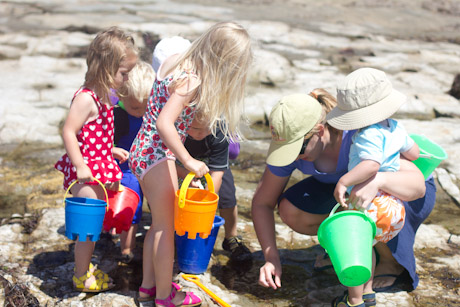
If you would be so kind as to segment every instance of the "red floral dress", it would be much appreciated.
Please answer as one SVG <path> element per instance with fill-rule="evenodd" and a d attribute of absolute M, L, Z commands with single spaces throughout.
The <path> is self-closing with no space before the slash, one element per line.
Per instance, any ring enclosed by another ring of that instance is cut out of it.
<path fill-rule="evenodd" d="M 85 163 L 90 167 L 93 177 L 105 184 L 119 181 L 122 177 L 122 173 L 117 163 L 114 159 L 112 153 L 113 141 L 114 135 L 113 106 L 108 106 L 101 103 L 99 97 L 91 90 L 87 88 L 81 88 L 75 93 L 74 98 L 79 94 L 83 92 L 90 94 L 96 103 L 98 110 L 98 118 L 84 124 L 77 135 L 78 144 Z M 55 163 L 55 168 L 64 174 L 64 180 L 63 186 L 66 191 L 73 181 L 77 180 L 76 169 L 72 164 L 67 154 L 65 154 Z"/>
<path fill-rule="evenodd" d="M 165 160 L 175 160 L 175 156 L 163 142 L 157 132 L 156 123 L 158 116 L 170 96 L 168 88 L 173 79 L 172 75 L 161 80 L 156 79 L 149 97 L 147 111 L 143 117 L 143 123 L 130 149 L 129 163 L 132 173 L 141 179 L 150 168 Z M 186 106 L 174 124 L 183 143 L 184 143 L 187 135 L 187 131 L 192 123 L 195 112 L 195 106 Z M 178 78 L 197 78 L 195 73 L 187 71 L 183 71 Z"/>

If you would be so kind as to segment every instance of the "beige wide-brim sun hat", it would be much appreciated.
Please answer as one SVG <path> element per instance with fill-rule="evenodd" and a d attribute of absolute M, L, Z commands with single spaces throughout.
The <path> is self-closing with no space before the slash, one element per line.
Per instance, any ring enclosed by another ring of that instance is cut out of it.
<path fill-rule="evenodd" d="M 267 164 L 275 166 L 285 166 L 295 161 L 299 154 L 304 140 L 304 136 L 317 124 L 321 117 L 322 112 L 322 108 L 319 102 L 314 98 L 307 94 L 300 93 L 298 94 L 292 94 L 284 97 L 273 107 L 269 117 L 272 141 L 271 141 L 266 160 Z"/>
<path fill-rule="evenodd" d="M 392 85 L 383 71 L 371 68 L 361 68 L 346 76 L 337 86 L 337 107 L 330 111 L 326 117 L 328 124 L 337 129 L 344 130 L 352 130 L 362 128 L 382 121 L 390 117 L 399 110 L 401 106 L 406 100 L 406 96 L 400 92 L 393 89 Z"/>

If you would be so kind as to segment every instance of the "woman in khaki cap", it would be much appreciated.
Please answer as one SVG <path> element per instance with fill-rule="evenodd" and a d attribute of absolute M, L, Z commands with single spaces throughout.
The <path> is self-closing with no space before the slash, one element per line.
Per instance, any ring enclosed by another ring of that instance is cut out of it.
<path fill-rule="evenodd" d="M 336 203 L 333 195 L 335 186 L 340 177 L 347 172 L 348 159 L 352 136 L 355 131 L 338 131 L 326 123 L 326 116 L 336 105 L 336 99 L 323 89 L 315 89 L 311 94 L 295 94 L 284 97 L 273 108 L 269 118 L 272 138 L 267 158 L 267 166 L 254 195 L 252 203 L 252 214 L 254 225 L 266 262 L 260 269 L 259 285 L 276 289 L 281 287 L 282 268 L 279 253 L 276 247 L 274 212 L 278 206 L 280 218 L 291 228 L 300 234 L 316 235 L 319 226 L 329 213 Z M 418 277 L 415 271 L 415 258 L 413 252 L 413 245 L 416 231 L 432 210 L 435 203 L 436 188 L 433 179 L 429 178 L 425 183 L 423 176 L 413 163 L 402 160 L 399 172 L 379 172 L 375 178 L 363 184 L 356 185 L 350 196 L 362 203 L 369 203 L 376 195 L 378 190 L 382 190 L 403 200 L 406 208 L 406 219 L 413 219 L 414 223 L 407 223 L 397 237 L 387 243 L 377 244 L 376 249 L 380 256 L 380 261 L 376 268 L 376 278 L 374 278 L 374 290 L 384 291 L 397 284 L 403 276 L 407 276 L 414 290 L 418 283 Z M 285 189 L 292 173 L 296 169 L 309 176 L 286 190 Z M 330 260 L 317 258 L 317 262 L 329 262 L 315 267 L 315 270 L 320 271 L 330 267 Z"/>

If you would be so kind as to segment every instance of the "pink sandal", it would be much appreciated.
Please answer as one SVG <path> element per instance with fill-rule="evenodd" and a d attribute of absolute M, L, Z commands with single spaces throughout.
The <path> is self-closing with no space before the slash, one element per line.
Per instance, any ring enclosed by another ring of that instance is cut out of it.
<path fill-rule="evenodd" d="M 171 293 L 168 298 L 164 299 L 155 299 L 155 306 L 158 307 L 190 307 L 197 306 L 201 305 L 202 302 L 200 298 L 191 292 L 187 292 L 184 294 L 186 294 L 184 299 L 180 305 L 175 305 L 172 301 L 174 298 L 177 292 L 177 290 L 173 287 Z"/>
<path fill-rule="evenodd" d="M 155 286 L 151 288 L 146 288 L 140 287 L 138 291 L 144 293 L 148 295 L 147 297 L 142 297 L 138 296 L 137 300 L 140 302 L 145 302 L 152 301 L 155 299 L 156 295 L 156 286 Z M 177 291 L 178 291 L 182 288 L 181 287 L 180 285 L 173 282 L 172 283 L 172 287 Z"/>

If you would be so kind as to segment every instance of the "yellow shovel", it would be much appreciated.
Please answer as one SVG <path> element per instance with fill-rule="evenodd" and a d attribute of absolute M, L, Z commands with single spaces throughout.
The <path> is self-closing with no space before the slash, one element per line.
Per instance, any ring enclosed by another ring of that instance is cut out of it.
<path fill-rule="evenodd" d="M 194 283 L 198 286 L 210 296 L 219 304 L 223 307 L 232 307 L 227 303 L 225 302 L 210 290 L 202 284 L 199 280 L 200 280 L 198 276 L 190 274 L 182 274 L 182 276 L 185 280 L 190 281 Z"/>

